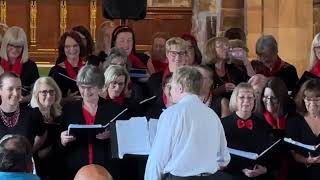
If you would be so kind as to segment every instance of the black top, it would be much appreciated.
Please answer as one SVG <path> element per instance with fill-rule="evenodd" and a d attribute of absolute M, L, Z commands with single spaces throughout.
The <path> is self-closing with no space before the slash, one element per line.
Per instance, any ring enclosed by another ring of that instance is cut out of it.
<path fill-rule="evenodd" d="M 155 73 L 151 75 L 147 83 L 148 91 L 148 96 L 150 96 L 150 97 L 155 95 L 157 96 L 161 94 L 162 92 L 162 85 L 163 71 L 157 73 Z"/>
<path fill-rule="evenodd" d="M 308 124 L 303 116 L 297 115 L 288 120 L 287 123 L 287 137 L 289 137 L 296 141 L 306 144 L 312 145 L 316 145 L 320 143 L 320 135 L 315 135 Z M 319 179 L 320 175 L 320 164 L 314 164 L 307 168 L 304 164 L 296 162 L 292 162 L 290 167 L 289 172 L 295 172 L 293 173 L 295 177 L 300 177 L 296 179 L 314 180 Z M 308 153 L 306 151 L 302 151 L 296 150 L 296 152 L 306 157 L 308 157 Z M 314 153 L 310 153 L 315 156 L 319 156 L 320 152 L 316 152 Z"/>
<path fill-rule="evenodd" d="M 68 143 L 66 147 L 63 148 L 63 155 L 65 162 L 64 161 L 65 169 L 64 167 L 66 177 L 73 179 L 74 176 L 79 169 L 83 166 L 88 164 L 88 146 L 89 142 L 93 145 L 93 163 L 101 165 L 113 173 L 111 168 L 113 168 L 111 164 L 111 158 L 110 139 L 105 140 L 101 140 L 94 138 L 80 138 L 78 137 L 75 141 Z M 62 129 L 67 130 L 69 124 L 86 124 L 82 111 L 83 103 L 82 101 L 76 101 L 65 104 L 62 115 L 61 120 Z M 98 107 L 95 118 L 95 124 L 100 124 L 105 125 L 119 113 L 123 110 L 119 106 L 114 103 L 110 100 L 107 100 L 100 98 L 98 103 Z"/>
<path fill-rule="evenodd" d="M 221 102 L 223 98 L 224 97 L 218 96 L 212 96 L 212 99 L 210 108 L 215 111 L 215 112 L 221 119 Z"/>
<path fill-rule="evenodd" d="M 68 94 L 68 90 L 71 93 L 78 91 L 79 91 L 78 87 L 76 83 L 76 81 L 74 81 L 63 76 L 58 73 L 60 73 L 68 77 L 69 77 L 68 73 L 67 73 L 66 69 L 58 65 L 54 65 L 50 70 L 49 75 L 50 76 L 54 79 L 61 90 L 62 94 L 62 97 L 66 97 Z M 79 69 L 77 67 L 73 69 L 76 71 L 77 73 Z"/>
<path fill-rule="evenodd" d="M 146 105 L 148 106 L 145 106 L 147 110 L 146 112 L 146 116 L 148 119 L 151 118 L 155 119 L 159 119 L 160 116 L 163 111 L 163 109 L 166 109 L 165 105 L 162 98 L 162 94 L 160 97 L 160 95 L 156 97 L 157 98 L 151 101 L 147 104 Z"/>
<path fill-rule="evenodd" d="M 219 77 L 215 70 L 215 69 L 214 65 L 208 66 L 211 67 L 213 70 L 213 82 L 214 80 L 213 88 L 217 88 L 226 83 L 232 83 L 236 85 L 237 85 L 242 82 L 247 82 L 249 78 L 249 77 L 246 72 L 241 70 L 242 69 L 237 66 L 239 65 L 233 64 L 227 64 L 226 62 L 225 66 L 226 72 L 225 76 L 221 77 Z M 223 93 L 218 95 L 229 98 L 231 94 L 232 93 Z"/>
<path fill-rule="evenodd" d="M 221 120 L 223 127 L 224 127 L 226 139 L 228 143 L 228 147 L 231 148 L 240 150 L 244 151 L 253 152 L 259 154 L 262 152 L 272 144 L 269 134 L 270 133 L 270 129 L 264 120 L 257 117 L 258 116 L 252 115 L 249 119 L 253 120 L 253 126 L 252 130 L 245 128 L 237 128 L 237 120 L 240 119 L 234 112 L 233 114 Z M 268 164 L 266 160 L 256 162 L 243 158 L 237 156 L 231 155 L 231 160 L 226 169 L 225 170 L 226 172 L 236 176 L 242 177 L 246 177 L 242 171 L 242 169 L 247 168 L 253 168 L 254 164 L 259 164 L 264 166 L 268 169 Z M 270 179 L 270 176 L 267 174 L 252 179 Z"/>
<path fill-rule="evenodd" d="M 32 145 L 34 142 L 35 136 L 41 136 L 43 135 L 45 131 L 45 127 L 43 123 L 43 120 L 42 115 L 38 108 L 32 108 L 28 106 L 20 106 L 20 113 L 19 118 L 17 124 L 13 127 L 12 128 L 5 126 L 1 117 L 0 118 L 1 119 L 0 126 L 0 138 L 7 134 L 17 134 L 25 136 L 29 141 Z M 5 113 L 5 115 L 10 116 L 14 115 L 13 114 L 13 113 Z"/>
<path fill-rule="evenodd" d="M 283 80 L 287 87 L 289 91 L 295 90 L 294 89 L 299 79 L 297 73 L 296 68 L 292 65 L 286 62 L 284 62 L 284 64 L 280 70 L 275 76 L 278 77 Z"/>

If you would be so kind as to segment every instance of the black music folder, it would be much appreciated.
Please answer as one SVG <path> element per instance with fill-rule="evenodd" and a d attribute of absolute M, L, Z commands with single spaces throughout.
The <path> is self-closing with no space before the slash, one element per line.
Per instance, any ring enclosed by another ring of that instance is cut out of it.
<path fill-rule="evenodd" d="M 136 69 L 132 68 L 131 70 L 130 68 L 129 76 L 133 78 L 145 78 L 149 77 L 149 75 L 147 69 Z"/>
<path fill-rule="evenodd" d="M 229 153 L 236 156 L 244 158 L 251 160 L 257 160 L 261 157 L 262 157 L 267 154 L 278 145 L 280 144 L 281 140 L 280 138 L 279 140 L 278 140 L 267 148 L 262 152 L 259 154 L 253 152 L 249 152 L 236 149 L 230 148 L 228 146 Z"/>
<path fill-rule="evenodd" d="M 88 137 L 92 136 L 96 136 L 96 135 L 105 131 L 106 127 L 105 127 L 100 124 L 89 125 L 79 124 L 70 124 L 68 127 L 68 134 L 71 135 L 78 137 L 82 136 L 86 136 Z"/>
<path fill-rule="evenodd" d="M 152 144 L 155 137 L 157 126 L 158 119 L 150 119 L 149 121 L 144 117 L 133 117 L 128 120 L 119 120 L 115 122 L 111 123 L 110 127 L 111 137 L 111 149 L 113 158 L 118 158 L 122 159 L 125 154 L 140 155 L 147 155 L 150 153 Z"/>

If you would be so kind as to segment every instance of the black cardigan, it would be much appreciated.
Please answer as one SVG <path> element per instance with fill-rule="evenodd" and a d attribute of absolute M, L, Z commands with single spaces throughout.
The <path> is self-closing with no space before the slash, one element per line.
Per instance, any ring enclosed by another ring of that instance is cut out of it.
<path fill-rule="evenodd" d="M 88 164 L 88 145 L 90 141 L 93 146 L 93 163 L 101 165 L 107 169 L 112 173 L 111 154 L 110 139 L 105 140 L 101 140 L 94 138 L 79 138 L 74 141 L 69 143 L 63 148 L 63 152 L 62 156 L 64 157 L 65 172 L 66 179 L 72 179 L 78 170 L 83 166 Z M 82 101 L 66 103 L 63 109 L 63 113 L 61 119 L 62 120 L 61 124 L 63 130 L 67 130 L 68 124 L 86 124 L 82 111 Z M 95 124 L 100 124 L 105 125 L 119 113 L 123 110 L 117 105 L 110 100 L 107 100 L 100 98 L 98 103 L 98 107 L 95 118 Z"/>

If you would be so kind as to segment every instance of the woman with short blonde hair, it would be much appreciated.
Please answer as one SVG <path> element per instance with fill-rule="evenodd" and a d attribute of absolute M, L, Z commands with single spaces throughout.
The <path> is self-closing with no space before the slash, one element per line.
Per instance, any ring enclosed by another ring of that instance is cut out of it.
<path fill-rule="evenodd" d="M 273 143 L 269 133 L 270 129 L 264 119 L 254 114 L 253 113 L 255 105 L 255 94 L 253 89 L 251 85 L 247 83 L 241 83 L 237 85 L 232 93 L 230 101 L 230 111 L 233 112 L 231 115 L 221 120 L 225 131 L 225 135 L 228 143 L 228 147 L 234 149 L 255 153 L 259 154 L 262 152 Z M 267 168 L 270 167 L 270 160 L 271 159 L 267 158 L 254 164 L 250 164 L 253 161 L 245 159 L 241 159 L 231 154 L 231 160 L 227 167 L 225 171 L 233 176 L 245 179 L 253 178 L 256 179 L 274 179 L 270 169 Z M 249 167 L 253 165 L 255 168 Z"/>
<path fill-rule="evenodd" d="M 36 65 L 33 61 L 29 60 L 28 49 L 28 43 L 26 35 L 23 29 L 17 26 L 13 26 L 8 29 L 3 37 L 0 52 L 1 61 L 1 65 L 5 72 L 11 71 L 18 75 L 21 79 L 24 90 L 21 95 L 25 96 L 28 95 L 30 92 L 32 84 L 39 78 L 39 74 L 38 69 Z M 25 100 L 31 100 L 26 98 Z"/>

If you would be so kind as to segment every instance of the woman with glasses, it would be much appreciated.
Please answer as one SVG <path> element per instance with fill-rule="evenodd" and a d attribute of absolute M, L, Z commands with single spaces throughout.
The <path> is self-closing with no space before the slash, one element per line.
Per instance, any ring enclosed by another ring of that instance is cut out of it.
<path fill-rule="evenodd" d="M 68 124 L 74 124 L 91 125 L 98 124 L 105 125 L 123 110 L 113 101 L 100 98 L 99 95 L 104 85 L 104 78 L 103 74 L 98 67 L 91 65 L 87 65 L 81 68 L 77 76 L 77 83 L 82 99 L 82 100 L 70 102 L 64 105 L 61 118 L 61 126 L 63 130 L 61 134 L 61 140 L 63 163 L 62 161 L 64 180 L 73 179 L 76 173 L 82 166 L 90 164 L 97 164 L 101 165 L 110 171 L 113 177 L 117 180 L 119 168 L 111 159 L 110 134 L 108 129 L 96 135 L 94 134 L 68 134 Z"/>
<path fill-rule="evenodd" d="M 234 90 L 231 96 L 230 103 L 230 110 L 233 114 L 221 120 L 225 131 L 225 133 L 229 148 L 255 153 L 259 154 L 271 145 L 272 143 L 269 137 L 269 131 L 270 129 L 264 120 L 253 114 L 254 109 L 255 105 L 255 94 L 253 89 L 251 85 L 247 83 L 240 83 Z M 231 161 L 224 171 L 234 176 L 234 178 L 247 179 L 263 179 L 268 180 L 272 179 L 271 175 L 270 170 L 268 159 L 254 163 L 249 159 L 241 158 L 235 155 L 231 155 Z"/>
<path fill-rule="evenodd" d="M 2 41 L 0 53 L 1 61 L 0 63 L 5 72 L 13 72 L 19 76 L 21 80 L 22 84 L 22 93 L 24 101 L 29 101 L 31 97 L 30 93 L 32 84 L 39 78 L 38 68 L 35 63 L 29 59 L 28 52 L 28 43 L 26 35 L 22 28 L 15 26 L 13 26 L 8 29 L 4 35 Z"/>
<path fill-rule="evenodd" d="M 320 137 L 319 139 L 320 131 L 320 80 L 316 79 L 306 81 L 300 89 L 295 99 L 298 111 L 302 116 L 296 116 L 288 121 L 287 128 L 287 136 L 293 140 L 306 144 L 313 145 L 318 145 L 320 142 Z M 294 162 L 290 164 L 289 175 L 289 179 L 303 179 L 314 180 L 319 179 L 320 175 L 320 155 L 318 150 L 314 152 L 302 151 L 297 150 L 299 149 L 290 150 L 294 160 Z"/>
<path fill-rule="evenodd" d="M 47 137 L 45 142 L 35 154 L 35 158 L 37 167 L 37 172 L 41 179 L 57 179 L 59 164 L 58 144 L 60 136 L 60 120 L 59 118 L 61 114 L 62 108 L 60 104 L 61 98 L 61 92 L 58 86 L 54 80 L 50 77 L 40 77 L 35 83 L 33 88 L 31 101 L 30 103 L 32 108 L 39 108 L 40 111 L 43 117 L 44 123 L 47 129 Z"/>
<path fill-rule="evenodd" d="M 141 113 L 141 108 L 138 107 L 142 106 L 136 101 L 132 101 L 132 99 L 130 99 L 130 95 L 128 91 L 128 86 L 130 79 L 129 75 L 127 71 L 124 67 L 117 65 L 112 65 L 108 67 L 104 73 L 105 81 L 103 90 L 101 94 L 103 98 L 112 100 L 113 102 L 117 104 L 123 109 L 128 108 L 128 110 L 125 117 L 128 119 L 131 117 L 135 117 L 140 115 Z"/>
<path fill-rule="evenodd" d="M 20 78 L 15 73 L 11 72 L 4 72 L 0 77 L 0 95 L 1 99 L 0 110 L 0 138 L 7 134 L 17 134 L 25 136 L 30 142 L 33 146 L 33 150 L 36 151 L 42 144 L 45 139 L 46 135 L 46 131 L 43 122 L 43 118 L 38 108 L 31 108 L 28 106 L 21 106 L 19 103 L 21 98 L 22 84 Z"/>
<path fill-rule="evenodd" d="M 49 74 L 56 82 L 61 90 L 62 94 L 63 100 L 75 100 L 79 99 L 79 90 L 75 81 L 76 81 L 77 74 L 81 67 L 85 65 L 84 59 L 86 51 L 81 38 L 78 33 L 72 31 L 70 32 L 65 32 L 61 37 L 59 42 L 58 53 L 58 57 L 55 66 L 52 67 Z"/>
<path fill-rule="evenodd" d="M 221 37 L 216 37 L 209 39 L 206 43 L 204 50 L 204 64 L 209 66 L 212 68 L 213 72 L 214 88 L 213 93 L 216 95 L 223 96 L 229 98 L 231 93 L 237 84 L 241 82 L 246 82 L 249 78 L 247 73 L 238 68 L 235 64 L 228 64 L 229 59 L 228 55 L 229 49 L 229 43 L 227 38 Z"/>

